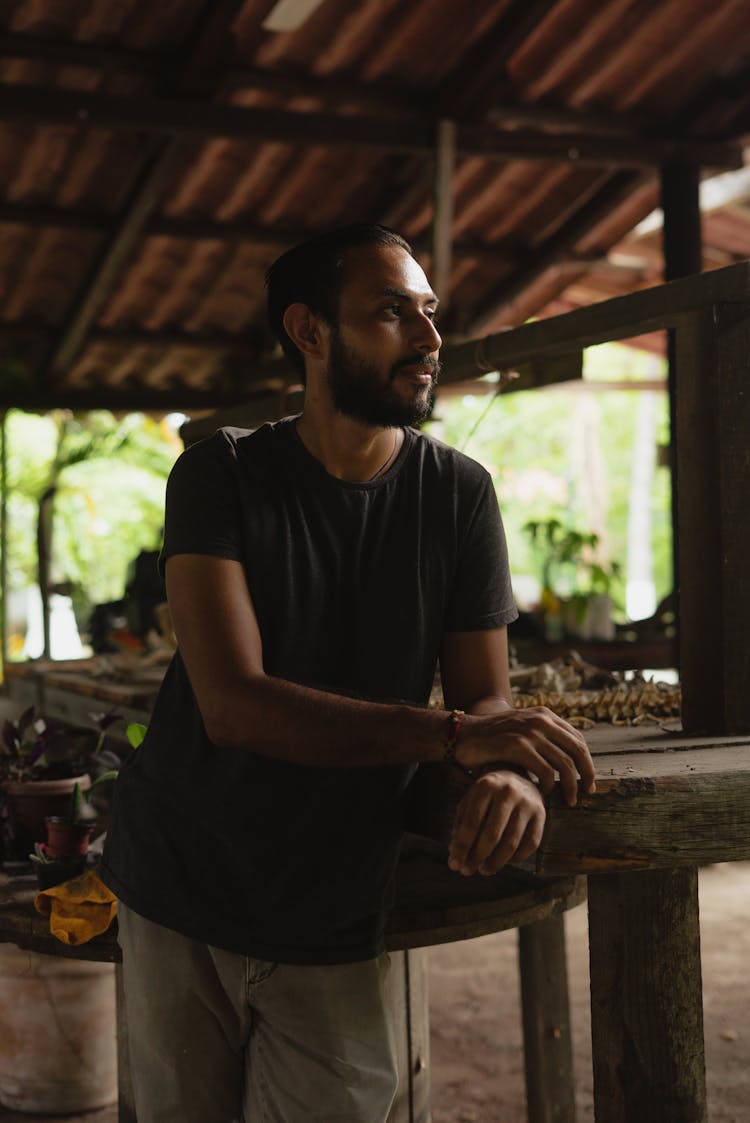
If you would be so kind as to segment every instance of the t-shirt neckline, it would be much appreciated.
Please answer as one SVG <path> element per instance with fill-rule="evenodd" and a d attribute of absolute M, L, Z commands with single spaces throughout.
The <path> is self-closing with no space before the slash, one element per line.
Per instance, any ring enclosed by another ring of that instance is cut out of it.
<path fill-rule="evenodd" d="M 302 414 L 284 420 L 281 424 L 287 428 L 291 442 L 299 457 L 321 477 L 334 485 L 347 489 L 364 490 L 374 490 L 389 482 L 399 473 L 411 449 L 415 435 L 411 427 L 403 426 L 404 439 L 400 449 L 387 470 L 376 478 L 365 481 L 352 481 L 338 478 L 329 473 L 323 464 L 311 453 L 298 433 L 297 423 Z"/>

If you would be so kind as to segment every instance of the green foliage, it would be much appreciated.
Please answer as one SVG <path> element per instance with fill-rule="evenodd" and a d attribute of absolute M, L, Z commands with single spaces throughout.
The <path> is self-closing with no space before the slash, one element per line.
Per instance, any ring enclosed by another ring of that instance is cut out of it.
<path fill-rule="evenodd" d="M 556 521 L 563 527 L 592 527 L 592 516 L 587 504 L 586 479 L 582 477 L 575 415 L 582 399 L 580 394 L 553 387 L 547 389 L 501 394 L 488 411 L 488 397 L 471 395 L 438 402 L 437 413 L 442 423 L 438 435 L 450 445 L 465 449 L 466 453 L 481 462 L 492 475 L 503 515 L 513 576 L 536 574 L 542 579 L 540 545 L 522 529 L 526 523 Z M 600 390 L 596 392 L 593 407 L 606 480 L 605 555 L 621 565 L 622 579 L 610 572 L 611 592 L 617 601 L 621 597 L 627 562 L 627 532 L 632 458 L 639 392 Z M 651 498 L 653 570 L 658 600 L 672 589 L 670 478 L 667 468 L 655 469 Z M 585 352 L 585 376 L 593 381 L 652 378 L 663 373 L 663 361 L 617 344 L 607 344 Z M 664 393 L 658 402 L 657 441 L 668 441 L 668 399 Z M 608 573 L 591 572 L 592 584 L 603 585 Z"/>
<path fill-rule="evenodd" d="M 87 618 L 93 605 L 122 597 L 128 564 L 141 549 L 153 549 L 160 543 L 166 477 L 182 446 L 174 433 L 166 424 L 137 413 L 118 419 L 105 410 L 76 415 L 62 410 L 41 417 L 12 410 L 7 418 L 9 515 L 8 573 L 10 590 L 23 588 L 37 581 L 36 527 L 39 500 L 51 487 L 54 491 L 53 580 L 72 582 L 75 609 L 80 620 Z"/>
<path fill-rule="evenodd" d="M 126 736 L 133 749 L 137 749 L 142 743 L 146 735 L 147 727 L 140 723 L 130 723 L 126 729 Z"/>
<path fill-rule="evenodd" d="M 582 532 L 570 527 L 565 527 L 556 517 L 545 521 L 537 520 L 528 521 L 521 528 L 538 551 L 541 574 L 541 583 L 544 589 L 568 596 L 572 595 L 584 598 L 597 593 L 610 593 L 613 579 L 620 575 L 621 568 L 617 562 L 604 566 L 594 559 L 600 540 L 598 534 L 591 532 Z M 564 588 L 559 587 L 562 580 Z"/>

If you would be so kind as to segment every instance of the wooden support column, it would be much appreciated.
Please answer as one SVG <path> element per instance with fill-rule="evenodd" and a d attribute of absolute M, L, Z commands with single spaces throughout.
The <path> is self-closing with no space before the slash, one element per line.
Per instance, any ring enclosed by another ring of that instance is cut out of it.
<path fill-rule="evenodd" d="M 664 280 L 668 281 L 702 272 L 702 240 L 699 187 L 700 183 L 700 169 L 698 165 L 685 162 L 674 162 L 661 167 L 661 196 L 663 215 L 663 242 Z M 679 521 L 678 507 L 679 473 L 677 450 L 676 404 L 679 393 L 674 331 L 667 332 L 667 348 L 670 421 L 670 456 L 672 503 L 673 554 L 673 582 L 678 610 L 676 614 L 678 638 L 682 630 L 682 622 L 680 614 Z"/>
<path fill-rule="evenodd" d="M 7 410 L 3 410 L 0 416 L 0 655 L 2 670 L 3 685 L 5 688 L 5 669 L 7 661 L 8 647 L 8 562 L 7 554 L 8 544 L 7 497 L 8 480 L 7 475 Z"/>
<path fill-rule="evenodd" d="M 678 492 L 678 561 L 681 578 L 680 617 L 680 660 L 683 689 L 682 722 L 688 733 L 747 733 L 750 729 L 750 637 L 747 626 L 750 619 L 750 582 L 747 571 L 750 554 L 750 522 L 746 514 L 750 478 L 750 371 L 750 308 L 724 303 L 686 314 L 676 332 L 676 360 L 680 383 L 676 406 L 676 445 L 680 486 Z"/>
<path fill-rule="evenodd" d="M 569 1012 L 564 916 L 560 915 L 519 927 L 519 955 L 524 1042 L 524 1054 L 528 1123 L 575 1123 L 575 1105 L 572 1049 Z"/>
<path fill-rule="evenodd" d="M 449 301 L 449 287 L 452 268 L 453 188 L 456 154 L 456 122 L 441 119 L 438 126 L 438 137 L 434 189 L 434 213 L 432 237 L 432 283 L 444 310 Z"/>
<path fill-rule="evenodd" d="M 117 1035 L 118 1091 L 118 1123 L 137 1123 L 136 1112 L 131 1079 L 129 1052 L 122 963 L 117 962 L 115 968 Z"/>
<path fill-rule="evenodd" d="M 707 1123 L 697 880 L 697 869 L 684 869 L 590 876 L 589 881 L 589 923 L 595 1114 L 597 1123 L 677 1123 Z"/>
<path fill-rule="evenodd" d="M 395 1099 L 385 1123 L 430 1123 L 429 1015 L 428 1002 L 428 951 L 422 947 L 390 952 L 389 1001 L 396 1043 L 399 1083 Z"/>

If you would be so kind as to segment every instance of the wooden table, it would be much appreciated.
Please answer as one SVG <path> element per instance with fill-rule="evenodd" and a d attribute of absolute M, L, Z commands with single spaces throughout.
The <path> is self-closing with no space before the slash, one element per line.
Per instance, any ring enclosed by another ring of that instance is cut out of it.
<path fill-rule="evenodd" d="M 647 725 L 635 728 L 601 725 L 586 735 L 597 762 L 598 792 L 570 809 L 556 793 L 550 800 L 546 830 L 537 857 L 537 873 L 543 877 L 588 877 L 595 1105 L 597 1123 L 703 1123 L 707 1119 L 696 869 L 703 863 L 750 859 L 750 737 L 688 737 Z M 416 911 L 426 918 L 421 937 L 413 915 L 410 948 L 478 934 L 483 909 L 489 932 L 513 925 L 492 914 L 492 900 L 470 900 L 462 915 L 454 883 L 435 885 L 432 901 L 422 900 Z M 154 688 L 146 682 L 126 684 L 86 683 L 86 675 L 63 670 L 32 675 L 19 671 L 16 683 L 38 691 L 60 717 L 90 707 L 95 692 L 119 690 L 135 719 L 143 718 Z M 527 1007 L 531 1012 L 539 1005 L 532 997 Z"/>
<path fill-rule="evenodd" d="M 424 947 L 519 927 L 524 1039 L 530 1123 L 557 1123 L 574 1118 L 574 1089 L 562 912 L 586 900 L 584 877 L 541 878 L 524 869 L 509 869 L 491 878 L 465 878 L 447 868 L 445 847 L 429 840 L 408 836 L 397 874 L 396 903 L 387 931 L 386 944 L 392 954 L 391 1003 L 394 1015 L 400 1087 L 387 1123 L 427 1123 L 430 1114 L 429 1027 Z M 0 885 L 0 939 L 40 953 L 115 963 L 117 998 L 119 1123 L 136 1123 L 131 1091 L 122 990 L 122 972 L 116 927 L 79 948 L 69 948 L 50 935 L 49 921 L 34 910 L 35 882 L 30 878 L 13 878 Z"/>
<path fill-rule="evenodd" d="M 583 797 L 574 809 L 564 805 L 558 791 L 552 796 L 544 837 L 537 855 L 537 870 L 542 875 L 586 874 L 588 891 L 595 1110 L 598 1123 L 703 1123 L 707 1121 L 697 873 L 700 864 L 750 859 L 750 737 L 687 737 L 648 727 L 630 728 L 599 726 L 586 735 L 597 767 L 597 794 Z"/>

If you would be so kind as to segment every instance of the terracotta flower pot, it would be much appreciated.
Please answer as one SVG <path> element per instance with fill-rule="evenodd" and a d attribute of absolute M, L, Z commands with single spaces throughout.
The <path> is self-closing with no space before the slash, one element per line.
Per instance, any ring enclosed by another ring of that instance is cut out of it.
<path fill-rule="evenodd" d="M 45 851 L 48 856 L 53 857 L 85 856 L 88 851 L 91 836 L 95 828 L 95 822 L 72 822 L 63 816 L 45 816 L 46 830 L 46 840 Z"/>
<path fill-rule="evenodd" d="M 87 773 L 78 776 L 55 780 L 8 781 L 5 788 L 9 812 L 14 834 L 16 857 L 23 859 L 32 851 L 36 842 L 44 842 L 46 835 L 45 816 L 64 816 L 69 808 L 71 795 L 77 781 L 83 792 L 91 788 L 91 779 Z"/>

